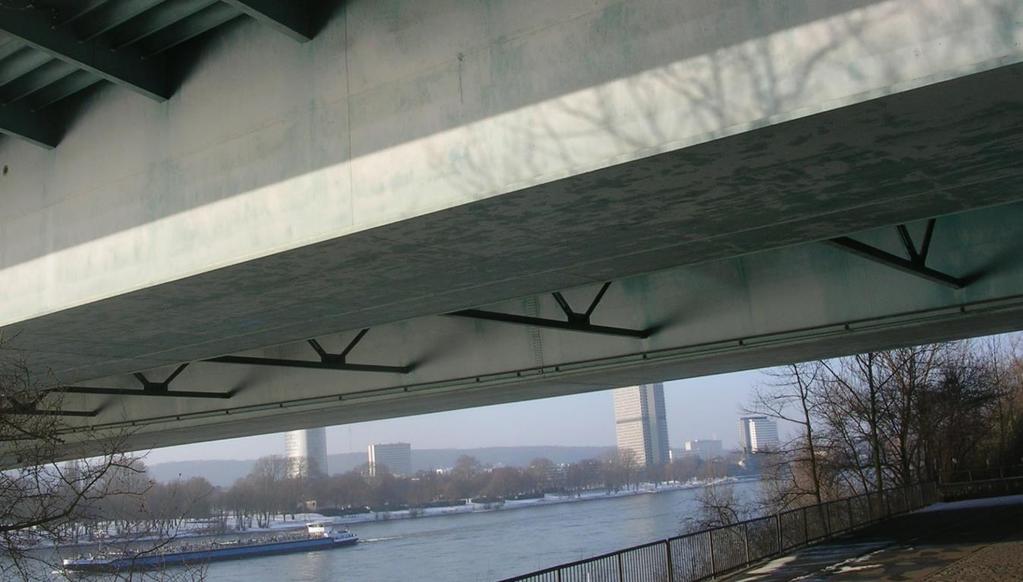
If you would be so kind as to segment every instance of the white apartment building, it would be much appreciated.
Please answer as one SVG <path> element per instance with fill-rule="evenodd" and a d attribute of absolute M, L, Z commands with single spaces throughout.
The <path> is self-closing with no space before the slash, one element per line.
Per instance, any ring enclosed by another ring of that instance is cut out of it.
<path fill-rule="evenodd" d="M 780 445 L 777 423 L 773 420 L 765 416 L 748 416 L 739 418 L 739 435 L 740 445 L 745 453 L 752 454 L 774 451 L 778 449 Z"/>
<path fill-rule="evenodd" d="M 413 475 L 411 457 L 411 443 L 388 443 L 386 444 L 373 444 L 368 446 L 368 454 L 369 472 L 371 476 L 376 476 L 381 467 L 391 474 L 397 476 L 409 476 Z"/>

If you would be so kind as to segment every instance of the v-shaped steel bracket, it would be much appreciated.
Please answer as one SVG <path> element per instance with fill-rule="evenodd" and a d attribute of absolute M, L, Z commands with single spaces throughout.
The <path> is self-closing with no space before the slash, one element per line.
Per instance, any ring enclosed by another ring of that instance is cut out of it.
<path fill-rule="evenodd" d="M 907 255 L 906 259 L 848 237 L 838 237 L 824 242 L 833 246 L 889 267 L 956 289 L 962 289 L 969 283 L 965 280 L 927 267 L 926 263 L 936 222 L 936 219 L 929 219 L 921 245 L 917 247 L 905 224 L 900 224 L 896 228 Z"/>
<path fill-rule="evenodd" d="M 576 312 L 559 291 L 551 294 L 566 316 L 566 321 L 475 309 L 464 310 L 448 313 L 453 316 L 540 327 L 585 333 L 629 337 L 643 339 L 652 335 L 654 330 L 648 329 L 640 330 L 591 324 L 591 317 L 611 284 L 610 280 L 604 283 L 585 312 Z"/>

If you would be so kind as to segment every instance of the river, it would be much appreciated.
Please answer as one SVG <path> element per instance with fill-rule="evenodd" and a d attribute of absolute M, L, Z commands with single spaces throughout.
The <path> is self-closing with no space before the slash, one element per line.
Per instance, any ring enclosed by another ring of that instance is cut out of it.
<path fill-rule="evenodd" d="M 231 582 L 294 581 L 307 582 L 421 580 L 460 582 L 490 581 L 675 535 L 681 530 L 683 517 L 695 515 L 698 491 L 690 489 L 627 497 L 501 511 L 357 524 L 351 528 L 364 542 L 350 548 L 214 563 L 209 565 L 206 579 L 212 582 Z M 737 497 L 748 498 L 754 495 L 758 483 L 746 482 L 735 485 Z"/>

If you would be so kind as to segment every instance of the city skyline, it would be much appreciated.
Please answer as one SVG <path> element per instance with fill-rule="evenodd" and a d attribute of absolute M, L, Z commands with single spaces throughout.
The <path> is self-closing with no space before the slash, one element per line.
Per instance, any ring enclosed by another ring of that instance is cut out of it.
<path fill-rule="evenodd" d="M 413 442 L 417 449 L 467 448 L 511 446 L 616 446 L 612 390 L 605 390 L 568 396 L 326 427 L 327 454 L 365 452 L 370 444 L 392 442 Z M 734 435 L 736 418 L 742 414 L 742 406 L 750 402 L 753 388 L 767 379 L 759 371 L 748 371 L 665 382 L 665 405 L 669 424 L 675 429 L 668 434 L 671 448 L 682 448 L 686 440 L 721 438 L 725 448 L 736 448 L 739 444 Z M 190 460 L 253 459 L 268 455 L 285 453 L 283 432 L 152 450 L 145 461 L 149 464 Z"/>

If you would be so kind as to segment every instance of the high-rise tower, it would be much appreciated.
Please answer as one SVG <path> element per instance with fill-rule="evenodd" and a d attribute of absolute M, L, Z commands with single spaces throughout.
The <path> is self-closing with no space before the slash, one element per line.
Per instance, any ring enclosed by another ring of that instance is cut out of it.
<path fill-rule="evenodd" d="M 780 445 L 777 423 L 765 416 L 746 416 L 739 419 L 739 435 L 740 445 L 745 454 L 752 454 L 776 451 Z"/>
<path fill-rule="evenodd" d="M 615 389 L 614 394 L 614 403 L 617 444 L 618 448 L 633 451 L 638 462 L 646 466 L 662 465 L 669 461 L 669 449 L 663 385 L 659 383 Z"/>
<path fill-rule="evenodd" d="M 324 476 L 328 474 L 326 447 L 326 440 L 325 427 L 292 431 L 286 432 L 286 455 L 289 460 L 289 473 L 292 477 L 301 476 Z"/>

